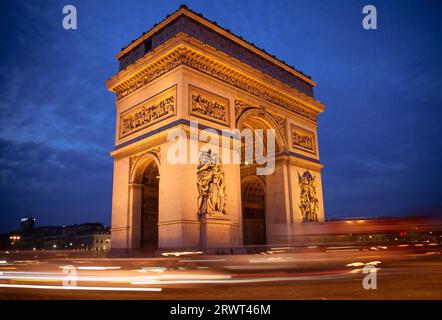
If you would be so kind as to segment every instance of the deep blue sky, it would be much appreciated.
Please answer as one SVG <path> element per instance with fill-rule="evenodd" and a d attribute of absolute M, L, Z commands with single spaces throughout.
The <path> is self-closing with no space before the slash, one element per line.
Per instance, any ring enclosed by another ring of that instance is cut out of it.
<path fill-rule="evenodd" d="M 417 210 L 442 207 L 441 140 L 442 96 L 441 1 L 235 1 L 186 1 L 189 7 L 308 74 L 317 82 L 316 97 L 326 105 L 326 110 L 319 118 L 319 143 L 321 159 L 325 166 L 323 173 L 326 217 L 405 214 Z M 184 1 L 71 1 L 2 1 L 0 5 L 1 54 L 0 59 L 0 233 L 17 228 L 19 219 L 27 213 L 28 201 L 32 201 L 31 214 L 37 217 L 37 225 L 100 221 L 110 224 L 112 181 L 112 160 L 109 154 L 113 147 L 115 124 L 115 96 L 106 90 L 105 80 L 117 72 L 117 62 L 114 57 L 120 49 L 176 9 Z M 373 3 L 378 9 L 378 31 L 365 31 L 362 27 L 362 6 Z M 75 4 L 78 12 L 78 30 L 65 31 L 62 27 L 62 7 L 67 4 Z"/>

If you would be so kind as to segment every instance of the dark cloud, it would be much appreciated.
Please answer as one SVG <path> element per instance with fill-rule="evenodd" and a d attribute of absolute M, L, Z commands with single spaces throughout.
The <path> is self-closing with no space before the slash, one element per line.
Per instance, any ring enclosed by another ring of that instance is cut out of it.
<path fill-rule="evenodd" d="M 108 155 L 95 152 L 87 152 L 59 150 L 42 143 L 30 142 L 18 143 L 0 139 L 0 183 L 2 228 L 15 228 L 18 218 L 28 213 L 28 202 L 31 201 L 31 214 L 37 216 L 40 224 L 65 223 L 73 223 L 81 221 L 100 220 L 106 223 L 110 222 L 110 216 L 112 181 L 112 161 Z"/>
<path fill-rule="evenodd" d="M 440 165 L 442 156 L 441 135 L 442 95 L 440 75 L 442 71 L 440 1 L 372 2 L 378 9 L 378 30 L 370 32 L 361 28 L 363 1 L 233 1 L 201 1 L 190 1 L 189 6 L 308 74 L 317 82 L 316 97 L 327 106 L 319 121 L 319 141 L 321 160 L 325 165 L 323 180 L 327 216 L 371 215 L 404 213 L 414 208 L 441 206 L 442 172 Z M 28 200 L 32 200 L 32 211 L 42 225 L 97 220 L 110 221 L 112 178 L 112 161 L 108 154 L 113 148 L 115 124 L 115 97 L 105 89 L 104 81 L 117 71 L 116 53 L 125 45 L 178 8 L 181 1 L 81 1 L 71 1 L 77 8 L 79 30 L 67 31 L 61 27 L 63 2 L 55 1 L 0 1 L 0 34 L 2 41 L 2 57 L 0 63 L 0 176 L 1 232 L 16 227 L 19 217 L 26 213 Z"/>

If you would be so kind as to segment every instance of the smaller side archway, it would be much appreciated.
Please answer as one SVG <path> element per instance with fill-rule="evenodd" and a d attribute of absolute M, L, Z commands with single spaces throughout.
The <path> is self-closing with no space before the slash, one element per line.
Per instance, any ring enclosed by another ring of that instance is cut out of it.
<path fill-rule="evenodd" d="M 159 193 L 160 163 L 158 158 L 155 153 L 148 152 L 134 160 L 130 176 L 130 181 L 129 185 L 130 189 L 130 222 L 132 249 L 140 249 L 143 251 L 155 251 L 158 247 L 158 237 L 159 207 L 160 194 Z"/>
<path fill-rule="evenodd" d="M 245 245 L 266 245 L 266 222 L 265 213 L 266 201 L 265 182 L 260 176 L 254 175 L 250 175 L 243 178 L 241 184 L 242 219 L 243 243 Z"/>

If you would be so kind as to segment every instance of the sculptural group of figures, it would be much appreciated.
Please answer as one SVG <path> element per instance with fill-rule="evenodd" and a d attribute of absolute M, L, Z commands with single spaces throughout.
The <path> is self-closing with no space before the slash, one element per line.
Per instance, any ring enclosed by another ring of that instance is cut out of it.
<path fill-rule="evenodd" d="M 165 99 L 154 105 L 148 107 L 144 106 L 138 111 L 123 120 L 122 126 L 123 134 L 141 126 L 145 125 L 163 117 L 174 112 L 174 95 Z"/>
<path fill-rule="evenodd" d="M 210 151 L 201 153 L 197 173 L 198 201 L 198 216 L 203 218 L 206 214 L 210 215 L 219 214 L 225 214 L 225 179 L 221 161 L 219 162 L 218 156 Z"/>
<path fill-rule="evenodd" d="M 226 121 L 226 107 L 223 105 L 215 101 L 210 101 L 206 99 L 200 95 L 192 95 L 192 111 L 221 121 Z"/>
<path fill-rule="evenodd" d="M 298 134 L 297 132 L 293 132 L 293 142 L 295 146 L 300 146 L 307 149 L 313 150 L 313 138 L 305 135 Z"/>
<path fill-rule="evenodd" d="M 306 170 L 302 176 L 298 173 L 299 184 L 300 190 L 300 203 L 299 207 L 301 211 L 303 219 L 303 222 L 318 222 L 319 201 L 316 194 L 315 182 L 315 178 Z"/>

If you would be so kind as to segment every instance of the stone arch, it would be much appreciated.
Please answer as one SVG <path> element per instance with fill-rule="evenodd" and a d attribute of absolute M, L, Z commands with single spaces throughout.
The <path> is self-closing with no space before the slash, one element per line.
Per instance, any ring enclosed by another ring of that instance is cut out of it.
<path fill-rule="evenodd" d="M 134 249 L 140 249 L 144 251 L 155 251 L 158 247 L 158 240 L 159 204 L 160 200 L 159 185 L 159 180 L 161 169 L 159 158 L 157 152 L 150 151 L 130 159 L 131 164 L 129 190 L 130 204 L 129 212 L 131 223 L 131 230 L 130 230 L 132 242 L 131 247 Z"/>
<path fill-rule="evenodd" d="M 264 108 L 257 108 L 253 107 L 243 112 L 236 121 L 236 128 L 241 129 L 245 128 L 254 129 L 275 129 L 276 137 L 275 135 L 276 143 L 276 152 L 283 152 L 288 150 L 288 145 L 284 128 L 282 128 L 272 116 L 271 114 L 267 112 Z"/>
<path fill-rule="evenodd" d="M 152 161 L 156 166 L 161 175 L 161 169 L 159 155 L 156 151 L 149 151 L 139 156 L 137 156 L 131 159 L 131 166 L 129 183 L 141 183 L 143 178 L 144 173 L 147 167 L 152 164 Z"/>
<path fill-rule="evenodd" d="M 256 183 L 263 187 L 265 191 L 265 180 L 262 176 L 254 175 L 247 175 L 241 179 L 241 189 L 245 188 L 252 183 Z"/>

